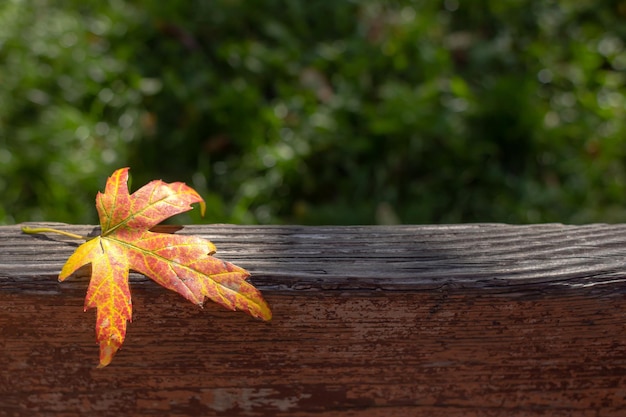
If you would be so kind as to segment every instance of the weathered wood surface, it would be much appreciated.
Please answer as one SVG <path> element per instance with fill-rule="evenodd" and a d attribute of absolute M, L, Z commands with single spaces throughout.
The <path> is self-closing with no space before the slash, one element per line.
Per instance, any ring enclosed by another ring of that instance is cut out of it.
<path fill-rule="evenodd" d="M 565 226 L 561 225 L 512 226 L 490 225 L 370 227 L 294 227 L 191 226 L 179 232 L 204 236 L 217 244 L 218 256 L 248 269 L 273 309 L 275 319 L 267 324 L 208 303 L 202 310 L 139 275 L 131 275 L 134 312 L 126 342 L 109 367 L 96 370 L 98 347 L 95 343 L 95 312 L 81 313 L 88 278 L 84 275 L 59 284 L 55 279 L 61 267 L 78 243 L 59 236 L 26 236 L 15 226 L 0 227 L 0 416 L 77 415 L 364 416 L 597 416 L 618 416 L 626 414 L 626 225 Z M 86 235 L 93 226 L 56 226 Z"/>

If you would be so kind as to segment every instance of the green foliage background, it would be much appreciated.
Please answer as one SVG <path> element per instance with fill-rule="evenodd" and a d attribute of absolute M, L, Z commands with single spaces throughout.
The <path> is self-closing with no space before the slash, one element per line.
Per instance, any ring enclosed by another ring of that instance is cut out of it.
<path fill-rule="evenodd" d="M 0 223 L 43 220 L 95 224 L 94 196 L 114 169 L 130 165 L 135 187 L 155 178 L 187 182 L 207 198 L 208 216 L 202 221 L 195 213 L 181 221 L 201 222 L 339 224 L 438 223 L 487 221 L 520 223 L 557 221 L 570 223 L 626 221 L 626 99 L 626 1 L 550 0 L 404 1 L 332 1 L 157 0 L 6 0 L 0 4 Z"/>

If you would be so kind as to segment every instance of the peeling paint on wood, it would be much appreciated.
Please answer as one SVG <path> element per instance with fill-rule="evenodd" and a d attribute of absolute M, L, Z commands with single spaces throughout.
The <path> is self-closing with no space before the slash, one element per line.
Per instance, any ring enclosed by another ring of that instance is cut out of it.
<path fill-rule="evenodd" d="M 96 369 L 98 350 L 94 333 L 95 311 L 82 312 L 87 281 L 81 277 L 59 285 L 54 277 L 74 248 L 63 239 L 22 237 L 16 227 L 0 227 L 0 416 L 62 415 L 277 416 L 488 416 L 620 416 L 626 408 L 626 299 L 624 295 L 626 226 L 595 225 L 580 227 L 555 225 L 535 226 L 456 226 L 328 228 L 206 226 L 187 227 L 180 232 L 201 234 L 217 243 L 218 255 L 249 269 L 272 308 L 275 318 L 268 324 L 208 303 L 202 310 L 136 274 L 131 285 L 135 313 L 124 345 L 109 368 Z M 67 226 L 74 231 L 88 233 L 90 226 Z"/>

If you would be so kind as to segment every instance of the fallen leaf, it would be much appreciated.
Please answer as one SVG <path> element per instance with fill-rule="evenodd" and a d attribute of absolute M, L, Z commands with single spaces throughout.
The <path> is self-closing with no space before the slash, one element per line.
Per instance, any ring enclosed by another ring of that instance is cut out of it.
<path fill-rule="evenodd" d="M 62 282 L 83 265 L 92 264 L 92 273 L 85 302 L 85 309 L 97 308 L 96 334 L 100 347 L 100 367 L 107 366 L 125 339 L 127 322 L 132 320 L 132 305 L 128 282 L 129 270 L 134 270 L 147 276 L 166 288 L 177 292 L 190 301 L 201 306 L 207 298 L 231 310 L 241 310 L 255 317 L 265 320 L 271 320 L 271 312 L 259 291 L 246 280 L 250 276 L 246 270 L 212 256 L 216 249 L 210 241 L 194 236 L 156 233 L 150 230 L 166 218 L 192 209 L 191 204 L 199 202 L 204 215 L 204 202 L 197 192 L 183 183 L 178 182 L 169 184 L 159 180 L 151 182 L 130 195 L 128 191 L 128 168 L 118 169 L 108 180 L 104 193 L 97 193 L 96 202 L 101 228 L 101 235 L 91 239 L 77 248 L 67 261 L 58 278 Z"/>

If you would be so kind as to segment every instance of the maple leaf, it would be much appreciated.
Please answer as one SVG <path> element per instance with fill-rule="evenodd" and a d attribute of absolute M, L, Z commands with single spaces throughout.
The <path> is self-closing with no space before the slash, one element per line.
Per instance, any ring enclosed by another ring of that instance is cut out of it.
<path fill-rule="evenodd" d="M 89 240 L 77 248 L 64 265 L 58 279 L 63 281 L 85 264 L 91 264 L 92 274 L 83 308 L 97 308 L 96 336 L 100 346 L 100 367 L 107 366 L 125 339 L 127 322 L 132 320 L 132 306 L 128 280 L 129 270 L 134 270 L 147 276 L 166 288 L 177 292 L 190 301 L 201 306 L 207 298 L 229 309 L 243 311 L 255 317 L 270 321 L 272 313 L 259 291 L 246 280 L 250 274 L 240 267 L 212 256 L 217 249 L 210 241 L 193 236 L 157 233 L 149 230 L 166 218 L 192 209 L 191 204 L 199 202 L 204 215 L 205 203 L 197 192 L 183 183 L 178 182 L 169 184 L 159 180 L 152 181 L 131 195 L 128 191 L 128 168 L 123 168 L 114 172 L 107 181 L 104 193 L 97 193 L 96 202 L 102 234 Z M 32 229 L 25 226 L 24 231 L 31 234 L 55 229 Z"/>

